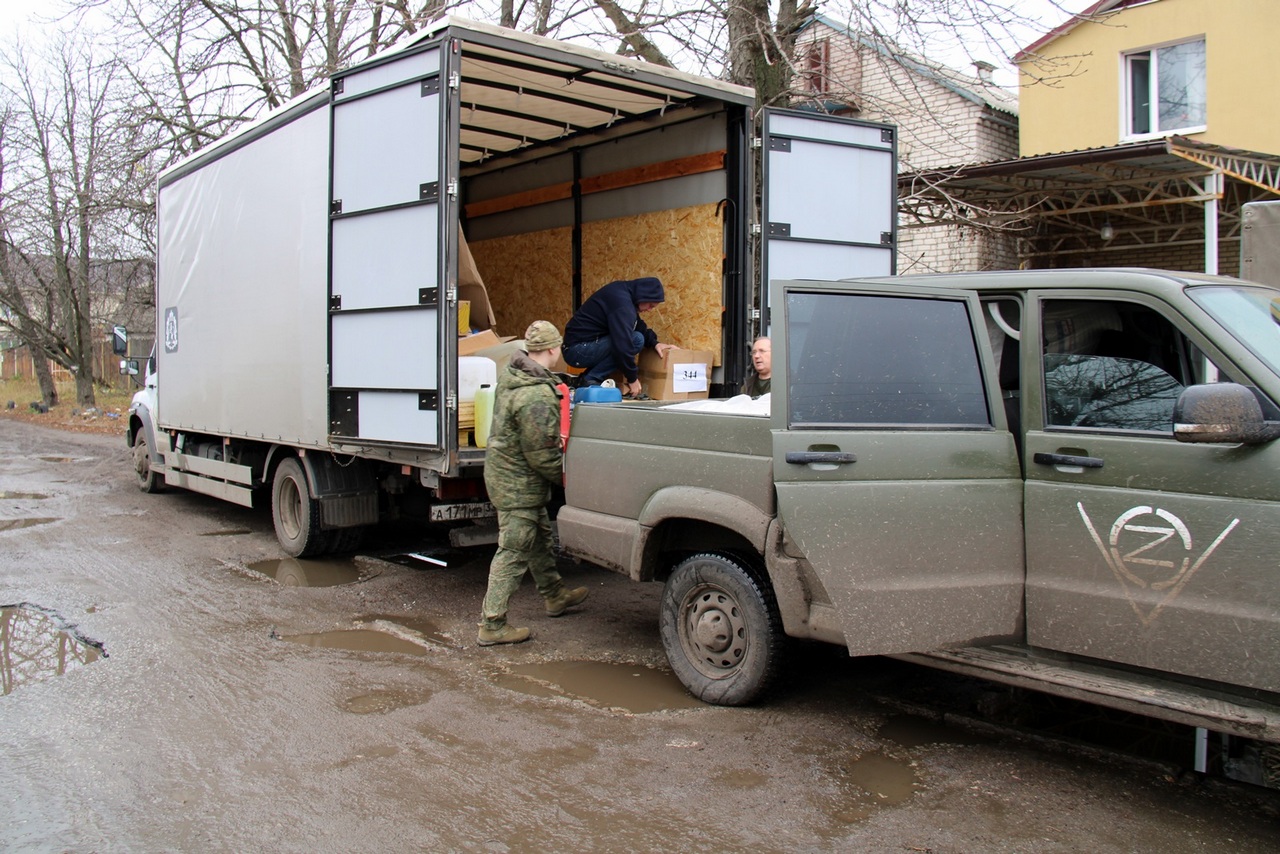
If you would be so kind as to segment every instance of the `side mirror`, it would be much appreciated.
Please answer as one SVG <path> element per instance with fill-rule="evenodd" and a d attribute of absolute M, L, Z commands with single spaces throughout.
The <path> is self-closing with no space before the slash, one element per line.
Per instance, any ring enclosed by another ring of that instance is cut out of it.
<path fill-rule="evenodd" d="M 139 373 L 139 363 L 137 359 L 121 359 L 119 365 L 119 371 L 121 376 L 132 376 L 136 377 Z"/>
<path fill-rule="evenodd" d="M 112 330 L 112 351 L 114 355 L 126 355 L 128 351 L 128 337 L 126 328 L 122 326 L 114 326 Z"/>
<path fill-rule="evenodd" d="M 1173 412 L 1174 436 L 1178 441 L 1192 443 L 1257 444 L 1268 442 L 1280 436 L 1280 422 L 1269 422 L 1264 419 L 1261 406 L 1255 394 L 1247 387 L 1233 383 L 1215 383 L 1188 386 L 1178 398 Z"/>

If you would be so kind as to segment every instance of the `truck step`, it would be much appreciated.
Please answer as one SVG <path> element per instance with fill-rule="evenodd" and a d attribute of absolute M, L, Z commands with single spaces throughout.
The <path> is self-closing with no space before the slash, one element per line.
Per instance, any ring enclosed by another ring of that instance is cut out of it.
<path fill-rule="evenodd" d="M 1069 660 L 1040 658 L 1032 651 L 1014 647 L 990 647 L 957 649 L 894 655 L 896 659 L 1091 703 L 1132 713 L 1173 721 L 1214 731 L 1272 742 L 1280 742 L 1280 706 L 1251 698 L 1189 689 L 1173 681 Z"/>

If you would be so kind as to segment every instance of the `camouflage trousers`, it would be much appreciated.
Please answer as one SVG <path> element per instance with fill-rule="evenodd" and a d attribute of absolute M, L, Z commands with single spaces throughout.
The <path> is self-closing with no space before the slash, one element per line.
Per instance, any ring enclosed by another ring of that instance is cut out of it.
<path fill-rule="evenodd" d="M 545 598 L 558 594 L 563 587 L 563 581 L 555 566 L 549 517 L 545 507 L 525 509 L 498 511 L 499 534 L 497 551 L 491 563 L 487 591 L 482 605 L 483 627 L 492 630 L 500 629 L 505 623 L 510 599 L 519 587 L 527 570 L 532 575 L 539 594 Z"/>

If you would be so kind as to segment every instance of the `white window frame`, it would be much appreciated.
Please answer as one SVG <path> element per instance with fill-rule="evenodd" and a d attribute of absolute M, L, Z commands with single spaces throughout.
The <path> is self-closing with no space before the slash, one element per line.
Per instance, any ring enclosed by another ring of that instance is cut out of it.
<path fill-rule="evenodd" d="M 1163 43 L 1125 52 L 1120 57 L 1121 96 L 1120 101 L 1120 141 L 1133 141 L 1164 138 L 1175 134 L 1181 135 L 1207 131 L 1207 123 L 1159 130 L 1159 64 L 1156 57 L 1160 50 L 1197 42 L 1206 43 L 1206 37 L 1202 34 L 1194 37 Z M 1133 58 L 1146 56 L 1150 64 L 1149 89 L 1152 95 L 1149 99 L 1149 126 L 1156 129 L 1146 133 L 1132 133 L 1133 113 L 1132 109 L 1133 99 L 1131 64 Z M 1207 43 L 1205 54 L 1206 74 L 1204 97 L 1206 102 L 1205 110 L 1207 115 Z"/>

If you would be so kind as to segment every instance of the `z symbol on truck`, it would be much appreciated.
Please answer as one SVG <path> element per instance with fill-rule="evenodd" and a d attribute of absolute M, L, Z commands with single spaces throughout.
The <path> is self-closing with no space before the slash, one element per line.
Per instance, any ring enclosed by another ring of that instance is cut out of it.
<path fill-rule="evenodd" d="M 1105 542 L 1096 529 L 1082 503 L 1077 502 L 1078 511 L 1094 543 L 1121 585 L 1127 600 L 1145 627 L 1150 627 L 1164 608 L 1175 600 L 1184 587 L 1239 523 L 1239 518 L 1233 519 L 1209 546 L 1193 561 L 1193 539 L 1189 529 L 1179 517 L 1164 509 L 1141 506 L 1130 508 L 1117 517 Z"/>

